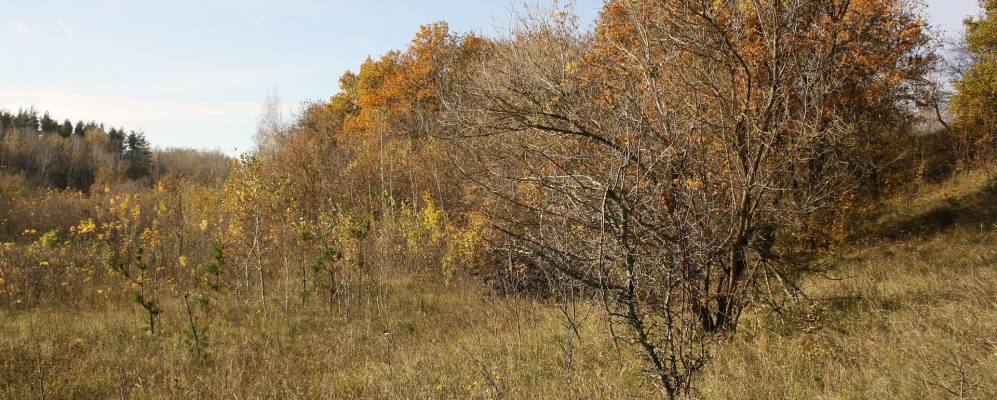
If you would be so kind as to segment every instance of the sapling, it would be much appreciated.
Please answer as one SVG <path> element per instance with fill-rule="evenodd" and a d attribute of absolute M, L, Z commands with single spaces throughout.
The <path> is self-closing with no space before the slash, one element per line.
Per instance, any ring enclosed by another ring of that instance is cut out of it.
<path fill-rule="evenodd" d="M 194 344 L 194 349 L 199 359 L 202 355 L 202 349 L 203 343 L 202 339 L 203 333 L 199 332 L 196 320 L 193 315 L 193 311 L 191 309 L 189 299 L 189 293 L 184 292 L 183 297 L 185 308 L 188 318 L 191 338 Z"/>
<path fill-rule="evenodd" d="M 304 306 L 308 296 L 310 294 L 308 289 L 307 274 L 305 258 L 306 250 L 309 246 L 307 245 L 316 237 L 313 233 L 306 229 L 302 229 L 299 233 L 299 244 L 298 249 L 301 255 L 300 282 L 301 286 L 300 291 L 300 297 L 301 305 Z"/>
<path fill-rule="evenodd" d="M 224 255 L 224 246 L 221 242 L 216 240 L 212 245 L 211 260 L 204 264 L 202 268 L 207 275 L 207 287 L 217 294 L 223 286 L 223 284 L 221 277 L 221 272 L 224 268 L 226 263 Z"/>
<path fill-rule="evenodd" d="M 348 215 L 348 225 L 346 231 L 346 235 L 350 238 L 354 240 L 356 248 L 356 268 L 359 280 L 358 289 L 356 295 L 358 306 L 362 300 L 361 294 L 363 289 L 363 279 L 365 271 L 364 255 L 363 250 L 363 241 L 368 235 L 370 228 L 370 223 L 362 213 L 354 212 Z"/>
<path fill-rule="evenodd" d="M 123 270 L 123 276 L 137 286 L 133 291 L 133 301 L 144 309 L 148 316 L 149 330 L 153 335 L 155 332 L 155 321 L 161 311 L 155 299 L 148 296 L 147 292 L 148 272 L 148 266 L 143 259 L 143 248 L 139 247 L 136 251 L 134 259 L 134 264 L 138 272 L 138 276 L 132 275 L 127 267 Z"/>
<path fill-rule="evenodd" d="M 322 255 L 317 256 L 312 266 L 314 272 L 317 277 L 319 273 L 328 273 L 329 280 L 327 284 L 329 304 L 329 311 L 331 312 L 333 308 L 333 304 L 336 294 L 337 281 L 336 280 L 336 264 L 342 257 L 342 252 L 333 248 L 326 248 Z"/>
<path fill-rule="evenodd" d="M 211 259 L 201 266 L 204 275 L 203 284 L 198 290 L 201 294 L 197 301 L 205 317 L 210 315 L 213 295 L 217 295 L 224 286 L 221 276 L 226 264 L 223 244 L 217 240 L 212 243 Z M 187 333 L 188 339 L 192 342 L 194 350 L 199 358 L 205 355 L 204 350 L 207 345 L 207 328 L 195 315 L 195 311 L 190 304 L 191 292 L 184 292 L 182 298 L 184 307 L 187 317 L 189 329 Z"/>

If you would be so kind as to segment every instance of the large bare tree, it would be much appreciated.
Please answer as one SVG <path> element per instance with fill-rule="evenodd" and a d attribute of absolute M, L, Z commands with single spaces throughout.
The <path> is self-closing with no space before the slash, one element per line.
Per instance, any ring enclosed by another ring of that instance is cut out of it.
<path fill-rule="evenodd" d="M 852 31 L 867 16 L 857 12 L 848 0 L 760 0 L 748 1 L 665 0 L 651 1 L 627 0 L 608 2 L 595 32 L 583 32 L 569 13 L 532 11 L 520 18 L 506 36 L 493 41 L 470 76 L 455 77 L 445 100 L 461 149 L 460 164 L 467 176 L 490 196 L 485 202 L 494 227 L 507 236 L 502 247 L 543 268 L 600 293 L 615 321 L 628 327 L 629 336 L 647 359 L 650 373 L 669 397 L 689 395 L 695 374 L 705 363 L 710 342 L 736 329 L 739 316 L 752 300 L 790 279 L 779 238 L 801 218 L 829 204 L 847 188 L 844 157 L 857 137 L 847 99 L 857 75 L 854 49 L 863 47 L 863 36 Z"/>

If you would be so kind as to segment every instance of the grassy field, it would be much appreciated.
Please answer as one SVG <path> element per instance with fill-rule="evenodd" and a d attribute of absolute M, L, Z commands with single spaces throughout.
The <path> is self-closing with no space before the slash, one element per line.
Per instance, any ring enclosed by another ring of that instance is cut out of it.
<path fill-rule="evenodd" d="M 852 245 L 821 261 L 831 270 L 808 281 L 805 290 L 809 298 L 784 320 L 765 314 L 748 315 L 732 345 L 716 352 L 716 358 L 700 384 L 705 398 L 812 399 L 988 399 L 997 398 L 997 187 L 985 172 L 974 172 L 885 203 L 877 221 L 870 221 Z"/>
<path fill-rule="evenodd" d="M 598 307 L 580 302 L 573 310 L 582 320 L 577 336 L 564 320 L 563 309 L 540 300 L 494 296 L 481 286 L 463 280 L 445 286 L 398 274 L 375 302 L 364 301 L 352 315 L 329 311 L 318 303 L 303 309 L 287 303 L 294 312 L 275 312 L 268 318 L 232 300 L 222 301 L 201 317 L 200 347 L 194 345 L 180 296 L 165 302 L 160 331 L 153 336 L 145 332 L 139 307 L 125 305 L 77 309 L 49 307 L 22 311 L 0 310 L 0 399 L 52 398 L 239 398 L 647 398 L 656 396 L 643 377 L 639 361 L 626 343 L 613 343 Z M 820 260 L 829 271 L 805 281 L 806 297 L 781 317 L 758 308 L 744 316 L 738 334 L 713 352 L 714 358 L 698 383 L 698 396 L 709 399 L 997 399 L 997 189 L 984 172 L 976 172 L 888 201 L 850 245 Z"/>
<path fill-rule="evenodd" d="M 498 300 L 469 285 L 458 284 L 432 291 L 427 284 L 401 280 L 393 282 L 384 307 L 366 308 L 364 314 L 347 317 L 318 307 L 298 312 L 293 316 L 264 319 L 258 314 L 243 314 L 241 304 L 216 305 L 216 316 L 208 324 L 204 357 L 197 357 L 182 309 L 164 310 L 163 331 L 151 336 L 142 329 L 142 314 L 130 307 L 88 311 L 46 309 L 1 315 L 6 322 L 0 330 L 0 395 L 12 398 L 61 398 L 420 398 L 575 397 L 604 398 L 629 393 L 636 397 L 646 393 L 638 367 L 629 356 L 619 357 L 598 324 L 587 324 L 580 343 L 575 338 L 569 354 L 566 327 L 559 311 L 530 300 Z"/>

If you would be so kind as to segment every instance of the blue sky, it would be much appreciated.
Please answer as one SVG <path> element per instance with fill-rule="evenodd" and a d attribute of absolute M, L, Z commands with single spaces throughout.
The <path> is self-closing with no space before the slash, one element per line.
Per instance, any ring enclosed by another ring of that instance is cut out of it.
<path fill-rule="evenodd" d="M 351 1 L 329 0 L 0 0 L 0 45 L 4 56 L 0 64 L 0 108 L 14 109 L 30 106 L 51 111 L 54 117 L 103 121 L 117 126 L 144 131 L 156 146 L 217 149 L 233 154 L 250 149 L 258 115 L 265 97 L 275 92 L 289 109 L 305 100 L 324 99 L 336 92 L 339 76 L 347 69 L 354 70 L 369 55 L 379 55 L 390 49 L 404 48 L 421 24 L 445 19 L 454 30 L 489 33 L 509 17 L 511 6 L 524 0 L 444 0 L 422 1 L 384 0 Z M 949 31 L 961 30 L 961 19 L 976 12 L 976 0 L 928 0 L 928 14 L 933 24 Z M 602 0 L 576 0 L 576 9 L 584 21 L 593 20 Z"/>

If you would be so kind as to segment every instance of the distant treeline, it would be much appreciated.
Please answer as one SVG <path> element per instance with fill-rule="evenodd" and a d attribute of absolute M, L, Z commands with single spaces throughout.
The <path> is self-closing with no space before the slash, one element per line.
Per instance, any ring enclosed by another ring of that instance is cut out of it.
<path fill-rule="evenodd" d="M 40 115 L 35 108 L 14 111 L 0 110 L 0 169 L 8 173 L 22 174 L 29 181 L 36 185 L 87 192 L 97 183 L 106 184 L 127 181 L 136 181 L 149 184 L 170 173 L 209 183 L 221 182 L 228 174 L 230 159 L 222 153 L 182 149 L 154 150 L 143 133 L 118 127 L 106 127 L 104 123 L 79 121 L 75 123 L 67 119 L 60 123 L 47 112 Z"/>

